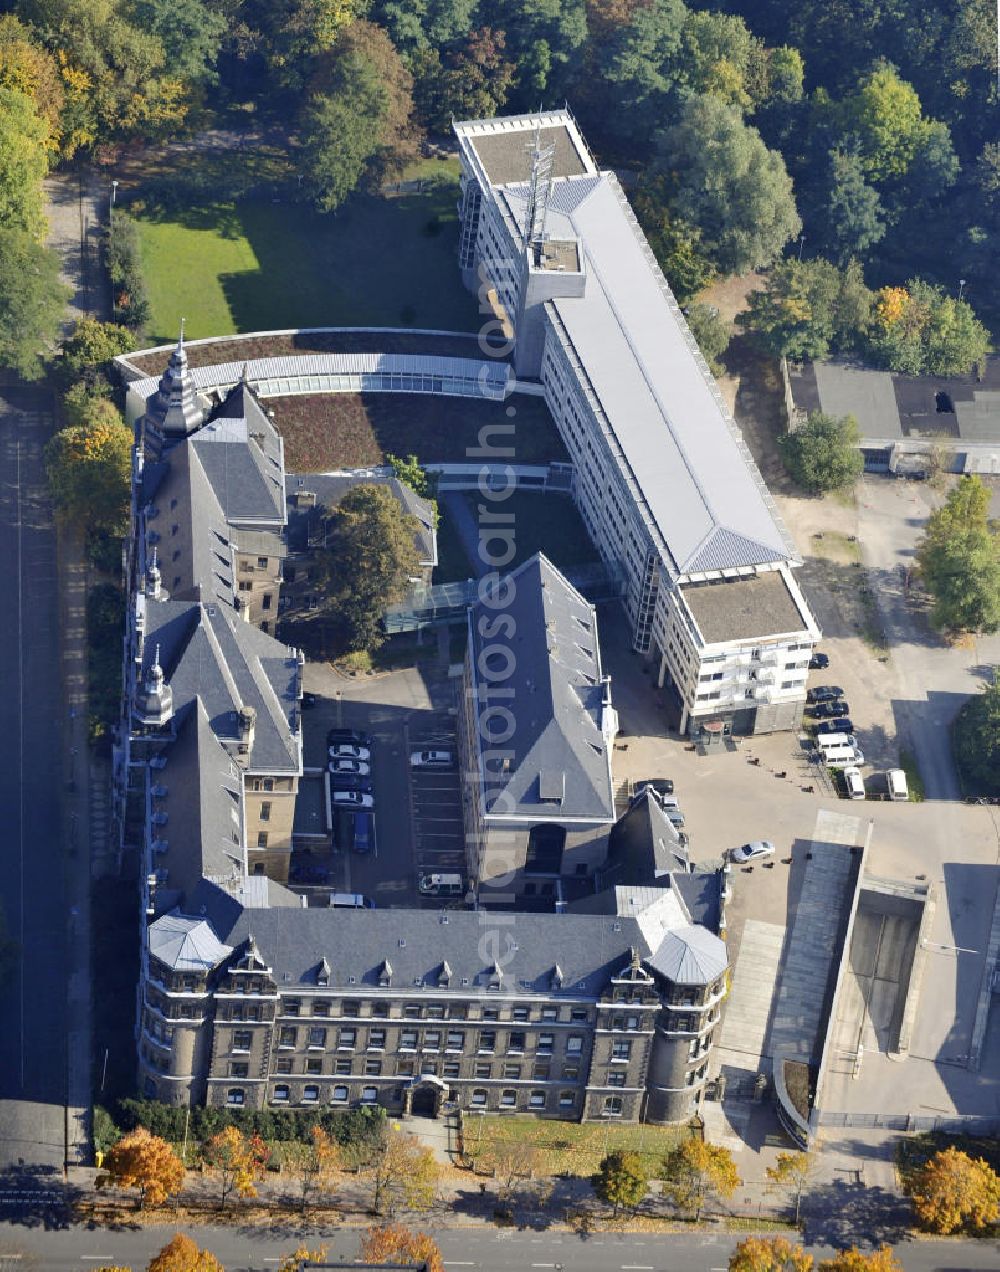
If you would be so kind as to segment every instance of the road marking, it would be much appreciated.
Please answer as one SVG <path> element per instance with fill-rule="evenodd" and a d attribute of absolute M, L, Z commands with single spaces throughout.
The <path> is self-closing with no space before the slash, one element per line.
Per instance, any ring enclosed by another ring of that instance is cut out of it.
<path fill-rule="evenodd" d="M 473 1267 L 477 1266 L 474 1262 L 468 1261 L 444 1261 L 444 1267 Z"/>
<path fill-rule="evenodd" d="M 623 1272 L 654 1272 L 652 1265 L 621 1265 Z"/>

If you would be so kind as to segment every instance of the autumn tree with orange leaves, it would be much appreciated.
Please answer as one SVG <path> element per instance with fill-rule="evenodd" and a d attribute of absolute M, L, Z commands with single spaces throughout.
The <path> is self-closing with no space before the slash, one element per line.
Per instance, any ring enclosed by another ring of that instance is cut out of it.
<path fill-rule="evenodd" d="M 444 1262 L 438 1245 L 430 1235 L 422 1232 L 413 1232 L 399 1225 L 390 1224 L 370 1228 L 362 1240 L 360 1254 L 362 1260 L 371 1264 L 391 1263 L 417 1266 L 426 1265 L 427 1272 L 444 1272 Z"/>
<path fill-rule="evenodd" d="M 88 529 L 111 534 L 123 534 L 127 523 L 131 461 L 132 434 L 111 402 L 100 399 L 87 423 L 62 429 L 46 444 L 45 461 L 52 495 L 61 513 Z"/>
<path fill-rule="evenodd" d="M 210 1138 L 202 1147 L 202 1157 L 208 1169 L 217 1173 L 220 1181 L 220 1207 L 224 1207 L 228 1199 L 234 1192 L 241 1197 L 255 1197 L 257 1193 L 255 1185 L 263 1176 L 271 1152 L 259 1135 L 245 1136 L 236 1126 L 229 1126 Z"/>
<path fill-rule="evenodd" d="M 984 1159 L 974 1159 L 953 1146 L 935 1154 L 917 1172 L 909 1188 L 915 1211 L 921 1226 L 932 1232 L 947 1234 L 963 1229 L 981 1231 L 997 1223 L 1000 1218 L 1000 1179 Z"/>
<path fill-rule="evenodd" d="M 119 1186 L 138 1189 L 138 1205 L 140 1209 L 145 1205 L 157 1206 L 182 1189 L 185 1175 L 185 1168 L 173 1148 L 164 1140 L 141 1126 L 121 1138 L 109 1151 L 104 1164 L 112 1181 Z"/>
<path fill-rule="evenodd" d="M 810 1272 L 814 1263 L 813 1256 L 804 1251 L 801 1245 L 794 1244 L 785 1237 L 749 1237 L 739 1243 L 729 1261 L 729 1272 Z"/>
<path fill-rule="evenodd" d="M 211 1252 L 199 1248 L 195 1241 L 183 1233 L 177 1233 L 171 1240 L 149 1263 L 147 1272 L 225 1272 L 223 1265 Z"/>
<path fill-rule="evenodd" d="M 842 1251 L 832 1259 L 820 1262 L 818 1272 L 903 1272 L 903 1268 L 888 1245 L 884 1245 L 866 1254 L 856 1248 Z"/>

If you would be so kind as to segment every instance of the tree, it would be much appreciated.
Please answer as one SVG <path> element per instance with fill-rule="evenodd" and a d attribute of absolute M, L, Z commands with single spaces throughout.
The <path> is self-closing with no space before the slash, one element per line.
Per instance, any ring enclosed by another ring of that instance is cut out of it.
<path fill-rule="evenodd" d="M 769 264 L 801 229 L 790 178 L 780 155 L 766 147 L 758 132 L 744 123 L 737 109 L 710 95 L 686 101 L 677 123 L 658 134 L 655 167 L 667 176 L 671 191 L 669 211 L 699 228 L 707 255 L 721 271 L 739 273 Z"/>
<path fill-rule="evenodd" d="M 783 1237 L 748 1237 L 738 1244 L 728 1263 L 729 1272 L 810 1272 L 814 1264 L 813 1256 L 807 1253 L 802 1247 Z"/>
<path fill-rule="evenodd" d="M 43 355 L 45 347 L 54 343 L 70 292 L 59 278 L 60 265 L 58 255 L 35 241 L 21 229 L 0 228 L 0 365 L 14 370 L 26 380 L 37 380 L 44 373 Z"/>
<path fill-rule="evenodd" d="M 1000 795 L 1000 684 L 995 680 L 962 706 L 954 724 L 954 744 L 956 763 L 967 788 L 977 793 L 987 795 Z"/>
<path fill-rule="evenodd" d="M 370 1264 L 381 1264 L 426 1265 L 427 1272 L 444 1272 L 443 1257 L 435 1240 L 428 1233 L 412 1232 L 399 1225 L 388 1224 L 369 1228 L 362 1240 L 360 1250 L 361 1259 Z"/>
<path fill-rule="evenodd" d="M 591 43 L 593 66 L 592 80 L 597 86 L 601 130 L 610 132 L 632 148 L 641 149 L 648 144 L 655 122 L 662 118 L 671 95 L 678 86 L 678 71 L 685 23 L 689 15 L 683 0 L 651 0 L 651 3 L 623 3 L 613 13 L 611 4 L 603 5 Z"/>
<path fill-rule="evenodd" d="M 285 1162 L 299 1185 L 301 1205 L 304 1212 L 314 1194 L 328 1192 L 333 1182 L 340 1157 L 339 1146 L 320 1126 L 312 1127 L 310 1142 L 290 1144 L 286 1149 Z"/>
<path fill-rule="evenodd" d="M 877 190 L 867 182 L 864 163 L 857 145 L 830 150 L 828 157 L 828 181 L 820 188 L 818 205 L 808 223 L 810 237 L 821 250 L 825 250 L 843 267 L 851 257 L 862 256 L 884 237 L 886 229 L 884 209 Z"/>
<path fill-rule="evenodd" d="M 305 1244 L 300 1244 L 295 1250 L 281 1259 L 276 1268 L 276 1272 L 299 1272 L 304 1263 L 311 1262 L 321 1264 L 325 1262 L 327 1254 L 326 1246 L 311 1251 Z"/>
<path fill-rule="evenodd" d="M 600 1163 L 598 1171 L 591 1179 L 595 1192 L 600 1200 L 612 1207 L 612 1215 L 615 1219 L 623 1208 L 634 1212 L 641 1203 L 648 1189 L 649 1177 L 641 1158 L 637 1153 L 617 1151 L 604 1157 Z"/>
<path fill-rule="evenodd" d="M 993 632 L 1000 629 L 1000 539 L 988 520 L 989 492 L 977 476 L 965 476 L 949 494 L 944 504 L 932 513 L 916 550 L 916 563 L 922 579 L 933 600 L 931 622 L 938 629 L 951 632 Z"/>
<path fill-rule="evenodd" d="M 404 511 L 386 486 L 361 485 L 346 494 L 327 523 L 326 548 L 317 554 L 317 572 L 324 585 L 326 607 L 335 617 L 343 647 L 349 651 L 376 649 L 383 639 L 379 623 L 387 605 L 402 599 L 409 579 L 418 568 L 418 555 L 414 540 L 418 523 Z"/>
<path fill-rule="evenodd" d="M 163 47 L 167 66 L 188 88 L 201 88 L 217 81 L 215 65 L 228 24 L 224 14 L 203 0 L 135 0 L 133 14 L 139 25 L 159 39 Z"/>
<path fill-rule="evenodd" d="M 918 1171 L 910 1187 L 910 1194 L 918 1220 L 923 1227 L 933 1232 L 947 1234 L 958 1230 L 981 1231 L 997 1223 L 1000 1218 L 1000 1178 L 983 1159 L 975 1159 L 952 1146 L 936 1153 Z"/>
<path fill-rule="evenodd" d="M 35 40 L 33 32 L 11 14 L 0 15 L 0 88 L 15 90 L 29 96 L 39 117 L 45 122 L 47 134 L 44 143 L 46 150 L 56 152 L 61 133 L 61 116 L 65 95 L 58 64 L 55 58 Z"/>
<path fill-rule="evenodd" d="M 903 1272 L 903 1268 L 888 1245 L 884 1245 L 866 1254 L 855 1247 L 841 1252 L 832 1259 L 822 1261 L 817 1272 Z"/>
<path fill-rule="evenodd" d="M 844 133 L 857 137 L 860 157 L 866 175 L 877 183 L 905 175 L 924 151 L 947 136 L 947 128 L 938 122 L 924 117 L 920 100 L 912 85 L 903 80 L 892 66 L 883 63 L 862 77 L 853 93 L 845 98 L 835 110 Z"/>
<path fill-rule="evenodd" d="M 839 418 L 819 412 L 812 412 L 805 423 L 781 439 L 780 446 L 782 461 L 794 481 L 810 493 L 819 494 L 849 486 L 860 476 L 863 469 L 863 458 L 858 447 L 859 434 L 857 422 L 852 415 Z"/>
<path fill-rule="evenodd" d="M 905 287 L 885 287 L 878 294 L 868 341 L 869 352 L 874 360 L 888 369 L 908 374 L 963 375 L 985 358 L 991 346 L 989 333 L 967 302 L 946 295 L 943 290 L 919 279 L 911 279 Z"/>
<path fill-rule="evenodd" d="M 257 1135 L 246 1136 L 236 1127 L 231 1125 L 214 1135 L 202 1147 L 202 1157 L 209 1169 L 218 1173 L 220 1182 L 220 1206 L 224 1207 L 229 1196 L 234 1192 L 241 1197 L 256 1197 L 255 1183 L 262 1178 L 270 1153 L 263 1140 Z"/>
<path fill-rule="evenodd" d="M 414 1210 L 428 1209 L 433 1203 L 440 1181 L 440 1169 L 431 1149 L 421 1146 L 414 1136 L 387 1129 L 368 1166 L 373 1186 L 373 1210 L 376 1215 L 386 1214 L 391 1219 L 400 1202 Z"/>
<path fill-rule="evenodd" d="M 662 1191 L 678 1207 L 692 1214 L 695 1219 L 700 1219 L 706 1195 L 711 1191 L 724 1198 L 731 1196 L 740 1182 L 735 1163 L 729 1150 L 722 1146 L 712 1145 L 692 1136 L 666 1156 L 662 1168 Z"/>
<path fill-rule="evenodd" d="M 417 456 L 411 453 L 404 458 L 387 452 L 386 459 L 393 470 L 395 477 L 422 498 L 433 500 L 437 492 L 437 475 L 428 473 L 420 464 Z"/>
<path fill-rule="evenodd" d="M 200 1249 L 193 1239 L 182 1233 L 177 1233 L 165 1247 L 149 1263 L 147 1272 L 224 1272 L 223 1266 L 215 1256 L 208 1251 Z"/>
<path fill-rule="evenodd" d="M 104 399 L 91 399 L 90 422 L 65 428 L 56 434 L 46 446 L 45 459 L 50 488 L 57 507 L 65 516 L 76 519 L 89 529 L 99 533 L 123 534 L 126 526 L 130 486 L 132 434 L 111 402 Z"/>
<path fill-rule="evenodd" d="M 501 1203 L 509 1200 L 518 1181 L 523 1180 L 531 1176 L 538 1166 L 538 1152 L 533 1146 L 516 1141 L 501 1139 L 491 1144 L 477 1160 L 477 1165 L 481 1164 L 492 1173 L 497 1185 L 497 1198 Z"/>
<path fill-rule="evenodd" d="M 104 1164 L 113 1182 L 119 1186 L 138 1189 L 138 1208 L 142 1208 L 147 1202 L 154 1207 L 160 1205 L 169 1197 L 180 1191 L 184 1182 L 185 1168 L 173 1148 L 164 1140 L 139 1127 L 125 1135 L 109 1150 Z"/>
<path fill-rule="evenodd" d="M 793 257 L 777 264 L 770 270 L 765 287 L 750 294 L 747 309 L 737 317 L 737 322 L 752 334 L 763 348 L 776 357 L 786 357 L 795 361 L 826 358 L 836 333 L 836 305 L 840 288 L 839 273 L 831 263 L 821 259 L 799 261 Z"/>
<path fill-rule="evenodd" d="M 64 341 L 59 358 L 55 365 L 56 374 L 63 385 L 68 386 L 82 377 L 93 379 L 96 374 L 108 371 L 112 360 L 117 356 L 132 351 L 135 347 L 135 336 L 128 328 L 114 323 L 104 322 L 86 316 L 77 320 L 69 337 Z"/>
<path fill-rule="evenodd" d="M 24 231 L 37 241 L 43 239 L 46 227 L 42 183 L 49 166 L 48 152 L 49 127 L 37 111 L 31 97 L 19 90 L 0 86 L 0 227 Z"/>
<path fill-rule="evenodd" d="M 719 376 L 725 372 L 720 360 L 730 345 L 730 330 L 722 320 L 716 307 L 697 303 L 689 305 L 684 311 L 688 325 L 713 375 Z"/>
<path fill-rule="evenodd" d="M 717 272 L 702 246 L 700 230 L 667 210 L 669 196 L 665 180 L 662 176 L 644 179 L 637 188 L 631 200 L 637 218 L 661 269 L 677 299 L 683 304 L 690 300 L 716 277 Z"/>
<path fill-rule="evenodd" d="M 766 1173 L 768 1178 L 776 1184 L 789 1187 L 793 1190 L 795 1201 L 794 1222 L 798 1225 L 800 1216 L 802 1194 L 817 1164 L 816 1153 L 804 1152 L 779 1153 L 774 1166 L 767 1168 Z"/>
<path fill-rule="evenodd" d="M 506 57 L 506 34 L 501 30 L 483 27 L 470 33 L 464 45 L 447 50 L 442 54 L 435 48 L 420 49 L 411 59 L 410 65 L 415 81 L 414 96 L 418 114 L 424 124 L 435 132 L 446 133 L 453 118 L 485 118 L 501 113 L 514 80 L 516 68 Z"/>
<path fill-rule="evenodd" d="M 413 124 L 412 77 L 382 29 L 358 20 L 345 29 L 333 53 L 327 55 L 314 79 L 301 121 L 301 173 L 319 208 L 333 211 L 352 193 L 364 176 L 374 186 L 416 154 L 417 132 Z"/>

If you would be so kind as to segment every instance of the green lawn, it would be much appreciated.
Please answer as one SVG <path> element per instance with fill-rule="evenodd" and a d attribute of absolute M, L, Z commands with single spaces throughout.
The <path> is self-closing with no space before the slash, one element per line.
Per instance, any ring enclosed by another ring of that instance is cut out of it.
<path fill-rule="evenodd" d="M 616 1151 L 629 1151 L 641 1154 L 652 1177 L 658 1177 L 664 1156 L 693 1133 L 688 1126 L 661 1127 L 645 1124 L 621 1124 L 609 1121 L 576 1123 L 522 1117 L 466 1116 L 464 1146 L 466 1155 L 479 1168 L 490 1170 L 492 1156 L 512 1145 L 531 1150 L 531 1168 L 538 1176 L 563 1174 L 586 1177 L 594 1173 L 605 1154 Z"/>
<path fill-rule="evenodd" d="M 423 160 L 403 177 L 425 181 L 422 192 L 389 197 L 357 195 L 335 214 L 320 214 L 299 203 L 260 200 L 194 205 L 182 212 L 161 212 L 137 204 L 134 209 L 140 232 L 143 265 L 151 300 L 150 343 L 174 340 L 182 316 L 190 338 L 258 330 L 308 326 L 408 326 L 473 331 L 479 326 L 475 299 L 462 287 L 456 259 L 458 182 L 456 161 Z"/>

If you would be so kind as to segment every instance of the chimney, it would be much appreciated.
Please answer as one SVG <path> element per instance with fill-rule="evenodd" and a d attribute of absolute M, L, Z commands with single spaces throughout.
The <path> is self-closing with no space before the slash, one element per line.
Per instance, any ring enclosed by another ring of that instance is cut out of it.
<path fill-rule="evenodd" d="M 249 757 L 253 747 L 256 716 L 256 710 L 251 706 L 244 705 L 240 707 L 237 716 L 237 724 L 239 744 L 238 751 L 240 756 Z"/>

